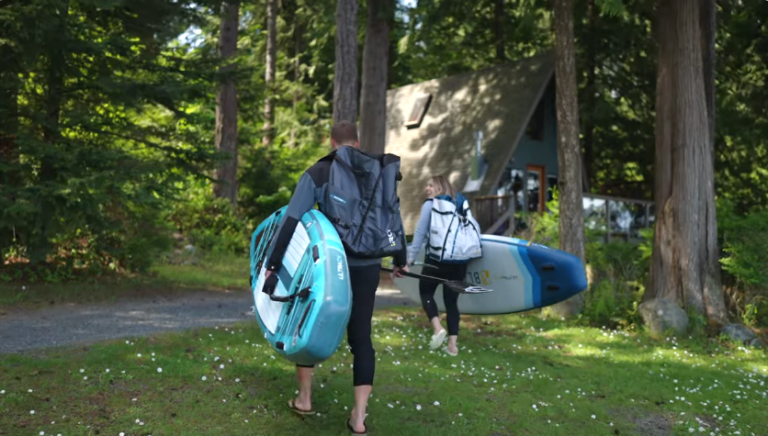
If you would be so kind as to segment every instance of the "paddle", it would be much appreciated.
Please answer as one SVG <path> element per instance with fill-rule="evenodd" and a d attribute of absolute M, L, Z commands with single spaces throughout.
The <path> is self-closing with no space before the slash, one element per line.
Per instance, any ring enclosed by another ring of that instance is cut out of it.
<path fill-rule="evenodd" d="M 458 281 L 453 281 L 425 275 L 410 272 L 400 271 L 402 275 L 431 281 L 443 284 L 455 292 L 459 293 L 474 294 L 479 294 L 494 291 L 480 286 L 473 285 Z M 391 269 L 382 267 L 382 270 L 390 272 L 395 272 Z"/>

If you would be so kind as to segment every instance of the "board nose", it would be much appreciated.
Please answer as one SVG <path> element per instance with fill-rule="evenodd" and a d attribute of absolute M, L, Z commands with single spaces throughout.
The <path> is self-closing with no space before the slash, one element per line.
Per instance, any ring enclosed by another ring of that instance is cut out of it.
<path fill-rule="evenodd" d="M 579 258 L 567 252 L 541 249 L 529 247 L 529 255 L 541 279 L 541 306 L 546 307 L 561 302 L 587 289 L 586 271 L 583 264 Z"/>

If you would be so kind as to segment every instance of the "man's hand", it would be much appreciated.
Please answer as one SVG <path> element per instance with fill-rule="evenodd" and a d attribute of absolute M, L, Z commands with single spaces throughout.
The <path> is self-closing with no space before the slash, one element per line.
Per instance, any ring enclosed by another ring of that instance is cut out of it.
<path fill-rule="evenodd" d="M 265 273 L 265 280 L 269 278 L 272 273 L 272 271 L 268 270 Z"/>
<path fill-rule="evenodd" d="M 393 273 L 396 278 L 400 278 L 405 276 L 400 271 L 409 272 L 409 269 L 407 265 L 404 266 L 400 267 L 396 265 L 393 269 Z"/>

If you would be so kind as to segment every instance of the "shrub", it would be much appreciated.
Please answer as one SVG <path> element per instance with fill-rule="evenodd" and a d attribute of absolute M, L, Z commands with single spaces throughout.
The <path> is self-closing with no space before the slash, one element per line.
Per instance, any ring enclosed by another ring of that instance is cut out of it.
<path fill-rule="evenodd" d="M 768 209 L 757 209 L 742 215 L 736 213 L 734 205 L 726 201 L 719 201 L 718 206 L 718 232 L 723 272 L 722 279 L 729 309 L 747 325 L 760 326 L 768 326 L 768 250 Z"/>
<path fill-rule="evenodd" d="M 177 232 L 181 233 L 196 248 L 206 252 L 218 254 L 222 253 L 243 254 L 248 252 L 251 232 L 254 228 L 251 222 L 240 217 L 234 207 L 225 199 L 213 198 L 209 183 L 189 188 L 186 192 L 184 198 L 173 203 L 168 218 L 174 225 Z"/>

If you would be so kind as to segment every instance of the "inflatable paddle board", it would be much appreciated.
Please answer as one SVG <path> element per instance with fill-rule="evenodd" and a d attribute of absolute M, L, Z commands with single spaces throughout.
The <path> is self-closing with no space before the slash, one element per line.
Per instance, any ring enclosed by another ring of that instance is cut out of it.
<path fill-rule="evenodd" d="M 345 333 L 351 310 L 352 297 L 346 255 L 341 241 L 334 227 L 322 213 L 313 209 L 303 215 L 295 230 L 283 257 L 283 263 L 278 273 L 279 282 L 272 296 L 262 291 L 264 286 L 267 256 L 281 223 L 286 207 L 282 207 L 261 223 L 253 233 L 250 250 L 251 288 L 254 300 L 254 310 L 265 337 L 275 350 L 289 361 L 302 364 L 314 364 L 324 361 L 336 351 Z"/>
<path fill-rule="evenodd" d="M 569 253 L 519 239 L 490 235 L 481 235 L 483 257 L 469 261 L 465 282 L 492 289 L 489 293 L 459 295 L 458 308 L 462 314 L 486 315 L 515 313 L 553 305 L 581 292 L 587 288 L 586 272 L 583 264 L 579 258 Z M 403 277 L 392 279 L 399 290 L 415 302 L 420 303 L 418 279 Z M 424 252 L 423 247 L 416 260 L 417 264 L 410 267 L 411 272 L 421 273 L 423 268 Z M 443 286 L 439 286 L 434 297 L 440 311 L 445 312 L 443 300 Z"/>

